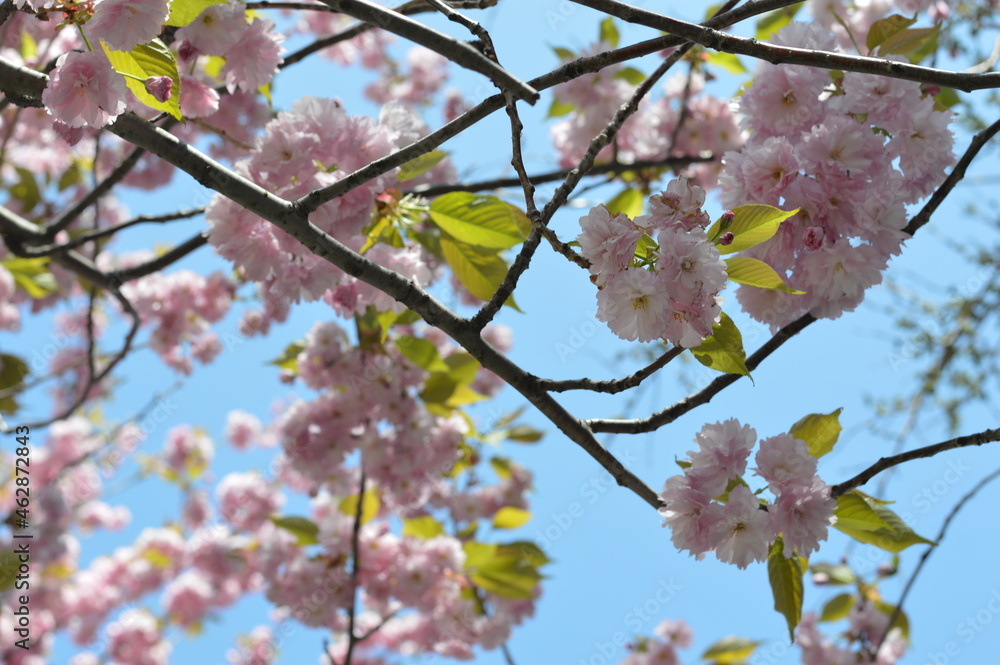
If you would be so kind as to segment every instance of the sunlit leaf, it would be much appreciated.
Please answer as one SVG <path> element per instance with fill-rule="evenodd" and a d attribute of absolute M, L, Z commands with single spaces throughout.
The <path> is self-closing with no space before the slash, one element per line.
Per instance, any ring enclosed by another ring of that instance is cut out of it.
<path fill-rule="evenodd" d="M 843 409 L 839 408 L 828 414 L 809 414 L 798 421 L 790 428 L 789 433 L 795 438 L 805 441 L 808 445 L 809 453 L 813 456 L 818 458 L 830 452 L 838 440 L 842 428 L 839 422 L 839 415 Z"/>

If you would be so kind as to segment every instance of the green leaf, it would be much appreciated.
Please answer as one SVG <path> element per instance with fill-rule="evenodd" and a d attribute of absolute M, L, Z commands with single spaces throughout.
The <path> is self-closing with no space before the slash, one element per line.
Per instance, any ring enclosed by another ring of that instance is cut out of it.
<path fill-rule="evenodd" d="M 772 238 L 778 230 L 781 223 L 798 213 L 799 209 L 784 211 L 772 206 L 760 204 L 749 204 L 733 208 L 734 218 L 726 229 L 721 228 L 721 217 L 708 229 L 707 234 L 710 240 L 714 243 L 721 254 L 729 254 L 751 248 Z M 728 245 L 718 245 L 718 238 L 725 232 L 730 232 L 734 234 L 733 242 Z"/>
<path fill-rule="evenodd" d="M 627 188 L 616 195 L 605 205 L 612 216 L 619 213 L 625 214 L 632 218 L 641 215 L 645 198 L 641 190 L 634 188 Z"/>
<path fill-rule="evenodd" d="M 510 551 L 516 549 L 519 553 L 523 561 L 536 568 L 550 562 L 550 560 L 540 547 L 535 543 L 527 541 L 516 541 L 502 546 L 501 551 Z"/>
<path fill-rule="evenodd" d="M 271 517 L 270 520 L 276 526 L 289 532 L 296 536 L 298 546 L 306 546 L 318 543 L 319 528 L 317 524 L 305 517 L 297 516 L 285 516 L 283 517 Z"/>
<path fill-rule="evenodd" d="M 599 41 L 608 44 L 613 48 L 617 48 L 620 40 L 619 32 L 614 22 L 613 18 L 609 17 L 601 21 L 599 33 Z"/>
<path fill-rule="evenodd" d="M 547 118 L 561 117 L 570 113 L 576 109 L 574 104 L 563 102 L 556 97 L 554 97 L 548 111 Z"/>
<path fill-rule="evenodd" d="M 891 54 L 908 55 L 935 43 L 941 26 L 935 26 L 931 28 L 911 29 L 900 32 L 887 39 L 879 48 L 880 55 L 887 55 Z"/>
<path fill-rule="evenodd" d="M 188 25 L 194 21 L 201 13 L 205 9 L 211 6 L 219 4 L 226 4 L 226 0 L 171 0 L 169 8 L 169 13 L 166 23 L 167 26 L 178 27 L 183 27 Z"/>
<path fill-rule="evenodd" d="M 886 40 L 903 31 L 917 21 L 914 19 L 906 18 L 900 15 L 892 15 L 888 17 L 874 22 L 870 28 L 866 38 L 866 47 L 871 51 L 883 44 Z"/>
<path fill-rule="evenodd" d="M 440 356 L 437 347 L 427 339 L 406 335 L 401 337 L 394 342 L 396 346 L 402 355 L 419 367 L 430 372 L 449 372 L 449 367 Z"/>
<path fill-rule="evenodd" d="M 842 593 L 829 600 L 824 606 L 819 619 L 821 621 L 836 621 L 846 617 L 857 602 L 854 595 L 850 593 Z"/>
<path fill-rule="evenodd" d="M 716 664 L 727 665 L 733 665 L 745 662 L 752 654 L 760 642 L 737 636 L 728 636 L 722 638 L 711 645 L 702 655 L 702 659 L 711 661 Z"/>
<path fill-rule="evenodd" d="M 301 352 L 305 350 L 304 342 L 296 341 L 287 346 L 280 356 L 268 362 L 268 364 L 274 365 L 282 369 L 288 370 L 294 373 L 298 373 L 298 364 L 297 359 Z"/>
<path fill-rule="evenodd" d="M 0 593 L 10 590 L 14 587 L 20 564 L 19 555 L 13 551 L 5 549 L 0 552 Z"/>
<path fill-rule="evenodd" d="M 423 539 L 430 539 L 444 534 L 445 530 L 442 524 L 438 520 L 428 515 L 414 518 L 402 518 L 403 526 L 402 532 L 404 537 L 411 537 Z"/>
<path fill-rule="evenodd" d="M 764 41 L 770 39 L 773 33 L 777 33 L 784 27 L 790 23 L 801 6 L 801 2 L 792 6 L 776 10 L 766 14 L 756 22 L 756 28 L 755 39 L 759 41 Z"/>
<path fill-rule="evenodd" d="M 520 443 L 533 443 L 537 442 L 543 438 L 544 432 L 528 425 L 519 425 L 509 429 L 506 434 L 506 439 Z"/>
<path fill-rule="evenodd" d="M 850 567 L 844 564 L 840 564 L 818 563 L 810 567 L 812 573 L 817 574 L 821 573 L 827 575 L 828 579 L 827 584 L 834 585 L 850 585 L 855 583 L 857 579 Z"/>
<path fill-rule="evenodd" d="M 362 501 L 360 518 L 361 524 L 365 524 L 372 520 L 378 514 L 380 507 L 380 501 L 378 496 L 375 491 L 369 489 L 364 492 Z M 354 518 L 358 513 L 358 495 L 353 495 L 344 498 L 339 505 L 340 511 Z"/>
<path fill-rule="evenodd" d="M 570 61 L 576 59 L 575 53 L 571 50 L 566 48 L 560 47 L 553 47 L 553 51 L 560 60 L 566 60 Z"/>
<path fill-rule="evenodd" d="M 152 108 L 168 113 L 178 120 L 182 119 L 180 107 L 181 80 L 173 53 L 161 40 L 154 39 L 151 43 L 138 45 L 129 52 L 112 50 L 102 40 L 101 44 L 111 63 L 114 70 L 122 74 L 129 74 L 125 78 L 125 83 L 141 102 Z M 143 81 L 152 76 L 169 76 L 173 82 L 170 98 L 165 102 L 160 102 L 146 91 Z M 136 77 L 142 80 L 136 80 L 130 77 Z"/>
<path fill-rule="evenodd" d="M 723 52 L 715 52 L 708 55 L 708 61 L 709 63 L 720 67 L 731 74 L 738 75 L 748 73 L 748 71 L 738 57 L 734 54 Z"/>
<path fill-rule="evenodd" d="M 809 453 L 817 459 L 830 452 L 836 443 L 842 430 L 839 420 L 839 416 L 843 409 L 839 408 L 828 414 L 809 414 L 798 421 L 790 428 L 789 433 L 795 438 L 805 441 L 808 445 Z"/>
<path fill-rule="evenodd" d="M 493 518 L 493 527 L 501 529 L 513 529 L 521 526 L 530 520 L 532 515 L 530 511 L 510 506 L 506 506 L 497 511 Z"/>
<path fill-rule="evenodd" d="M 535 589 L 542 576 L 537 570 L 538 562 L 534 552 L 523 543 L 488 546 L 484 544 L 468 542 L 463 545 L 466 555 L 465 570 L 474 583 L 489 592 L 505 598 L 522 599 L 533 598 Z"/>
<path fill-rule="evenodd" d="M 888 528 L 888 524 L 876 513 L 874 509 L 855 489 L 838 497 L 835 513 L 837 520 L 835 526 L 841 530 L 846 528 L 857 531 L 876 531 Z"/>
<path fill-rule="evenodd" d="M 16 257 L 5 260 L 0 264 L 10 272 L 16 284 L 28 294 L 32 299 L 40 299 L 58 291 L 58 285 L 52 273 L 48 270 L 49 258 L 45 257 L 27 258 Z"/>
<path fill-rule="evenodd" d="M 793 294 L 803 294 L 804 292 L 790 288 L 772 267 L 760 260 L 742 256 L 725 259 L 729 280 L 746 285 Z"/>
<path fill-rule="evenodd" d="M 15 170 L 18 176 L 18 182 L 8 188 L 9 195 L 21 204 L 20 214 L 25 215 L 31 211 L 41 200 L 41 193 L 34 175 L 30 170 L 20 166 L 15 166 Z"/>
<path fill-rule="evenodd" d="M 646 74 L 639 70 L 633 67 L 626 67 L 614 74 L 612 78 L 622 79 L 633 85 L 639 85 L 648 78 Z"/>
<path fill-rule="evenodd" d="M 450 154 L 441 150 L 433 150 L 418 157 L 402 165 L 397 175 L 400 182 L 404 182 L 420 176 L 433 168 Z"/>
<path fill-rule="evenodd" d="M 489 301 L 506 276 L 508 269 L 506 262 L 495 253 L 443 236 L 440 240 L 442 254 L 460 283 L 473 295 L 483 301 Z M 521 312 L 511 296 L 506 304 Z"/>
<path fill-rule="evenodd" d="M 4 392 L 22 384 L 25 378 L 30 372 L 28 365 L 21 357 L 9 354 L 0 354 L 0 391 Z M 16 398 L 17 392 L 13 393 L 0 398 L 0 411 L 15 414 L 20 408 Z"/>
<path fill-rule="evenodd" d="M 882 503 L 855 490 L 838 497 L 838 507 L 834 514 L 839 518 L 834 527 L 860 542 L 871 544 L 884 550 L 896 553 L 916 544 L 936 545 L 936 543 L 916 534 L 899 516 Z M 861 502 L 870 510 L 866 511 L 861 507 Z M 846 518 L 842 520 L 841 513 L 845 513 Z"/>
<path fill-rule="evenodd" d="M 713 326 L 713 334 L 704 340 L 700 346 L 691 349 L 692 354 L 702 364 L 719 372 L 751 376 L 746 366 L 746 353 L 743 346 L 742 336 L 735 324 L 728 315 L 722 312 L 720 322 Z"/>
<path fill-rule="evenodd" d="M 952 88 L 943 87 L 937 95 L 934 96 L 935 104 L 935 110 L 943 110 L 952 108 L 961 101 L 956 91 Z"/>
<path fill-rule="evenodd" d="M 523 241 L 527 236 L 525 229 L 530 229 L 531 223 L 524 214 L 513 206 L 492 195 L 482 195 L 465 192 L 452 192 L 437 198 L 430 206 L 429 213 L 434 223 L 457 241 L 482 248 L 498 250 L 507 249 Z"/>
<path fill-rule="evenodd" d="M 774 609 L 784 616 L 789 629 L 790 640 L 794 640 L 794 631 L 800 620 L 804 595 L 803 576 L 805 570 L 799 557 L 785 558 L 783 554 L 783 543 L 780 537 L 772 544 L 768 558 L 768 573 L 774 599 Z"/>

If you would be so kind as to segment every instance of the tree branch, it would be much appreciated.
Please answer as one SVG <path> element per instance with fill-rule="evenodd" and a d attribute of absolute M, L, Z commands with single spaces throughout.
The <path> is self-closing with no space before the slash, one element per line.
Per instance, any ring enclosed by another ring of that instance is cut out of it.
<path fill-rule="evenodd" d="M 690 395 L 671 406 L 645 418 L 633 419 L 592 419 L 583 422 L 594 432 L 634 433 L 651 432 L 673 421 L 696 407 L 709 402 L 719 392 L 742 377 L 737 374 L 725 374 L 717 377 L 707 386 L 697 393 Z M 762 361 L 786 342 L 816 320 L 812 315 L 806 314 L 784 327 L 747 359 L 746 364 L 749 371 L 753 371 Z"/>
<path fill-rule="evenodd" d="M 539 99 L 538 91 L 514 76 L 506 70 L 467 43 L 453 38 L 382 6 L 366 0 L 322 0 L 326 4 L 337 11 L 394 33 L 443 55 L 456 64 L 486 76 L 501 89 L 532 104 Z"/>
<path fill-rule="evenodd" d="M 1000 130 L 1000 119 L 974 136 L 962 157 L 957 163 L 943 183 L 938 187 L 923 208 L 914 216 L 902 231 L 911 236 L 920 228 L 929 221 L 931 216 L 959 182 L 964 178 L 967 168 L 980 151 Z"/>
<path fill-rule="evenodd" d="M 637 170 L 682 167 L 692 164 L 711 162 L 717 159 L 716 155 L 709 153 L 698 156 L 678 157 L 668 157 L 657 160 L 638 160 L 632 163 L 612 162 L 593 165 L 585 176 L 609 174 L 618 174 Z M 456 191 L 477 191 L 492 190 L 521 185 L 520 176 L 500 177 L 492 179 L 467 183 L 433 185 L 427 184 L 404 190 L 404 193 L 417 194 L 429 198 Z M 561 169 L 528 176 L 533 183 L 537 184 L 562 180 L 574 169 Z"/>
<path fill-rule="evenodd" d="M 560 392 L 572 390 L 586 390 L 594 392 L 615 394 L 638 386 L 647 378 L 666 365 L 685 351 L 684 347 L 672 347 L 647 366 L 628 376 L 620 379 L 601 381 L 597 381 L 587 378 L 568 380 L 541 380 L 540 384 L 542 388 L 551 392 Z"/>
<path fill-rule="evenodd" d="M 989 442 L 1000 441 L 1000 428 L 996 428 L 970 435 L 959 437 L 940 443 L 908 451 L 900 454 L 882 458 L 865 470 L 852 478 L 831 488 L 831 496 L 835 498 L 842 495 L 851 490 L 862 485 L 879 473 L 894 466 L 912 460 L 931 457 L 939 453 L 962 447 L 982 445 Z"/>
<path fill-rule="evenodd" d="M 629 22 L 657 29 L 721 52 L 745 55 L 775 64 L 790 64 L 870 74 L 939 85 L 966 91 L 1000 87 L 1000 72 L 976 73 L 961 73 L 863 56 L 857 56 L 776 45 L 731 35 L 709 27 L 683 21 L 613 0 L 571 0 L 575 3 L 589 7 Z"/>

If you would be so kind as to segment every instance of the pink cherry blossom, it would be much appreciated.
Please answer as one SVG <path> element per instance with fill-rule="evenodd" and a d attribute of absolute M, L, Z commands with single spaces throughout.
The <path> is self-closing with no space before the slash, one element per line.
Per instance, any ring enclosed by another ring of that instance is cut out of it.
<path fill-rule="evenodd" d="M 748 425 L 741 425 L 735 418 L 713 424 L 706 424 L 694 438 L 699 447 L 698 451 L 688 453 L 691 465 L 686 471 L 693 486 L 701 489 L 711 497 L 719 496 L 723 493 L 729 480 L 740 477 L 745 472 L 749 455 L 755 444 L 757 435 L 755 430 Z"/>
<path fill-rule="evenodd" d="M 281 46 L 284 36 L 275 31 L 273 22 L 268 19 L 259 19 L 254 21 L 233 46 L 226 50 L 226 63 L 222 71 L 228 88 L 232 91 L 238 88 L 244 91 L 251 92 L 270 82 L 278 70 L 285 49 Z"/>
<path fill-rule="evenodd" d="M 776 502 L 770 507 L 769 512 L 774 530 L 781 533 L 784 546 L 784 556 L 789 559 L 795 551 L 799 556 L 808 557 L 819 548 L 819 541 L 826 541 L 828 526 L 834 522 L 834 511 L 837 506 L 836 500 L 830 497 L 830 488 L 817 476 L 808 481 L 788 487 L 779 495 Z"/>
<path fill-rule="evenodd" d="M 739 485 L 729 492 L 728 500 L 717 522 L 712 525 L 709 536 L 714 544 L 715 553 L 719 560 L 736 565 L 741 569 L 745 568 L 752 562 L 766 560 L 770 544 L 774 537 L 774 531 L 767 512 L 762 510 L 757 498 L 747 486 Z"/>
<path fill-rule="evenodd" d="M 153 96 L 158 102 L 165 102 L 169 100 L 171 95 L 171 91 L 173 86 L 173 80 L 167 76 L 154 76 L 147 78 L 144 82 L 144 86 L 147 92 Z"/>
<path fill-rule="evenodd" d="M 586 216 L 580 218 L 582 232 L 577 239 L 581 246 L 581 254 L 590 261 L 590 272 L 598 278 L 598 284 L 604 284 L 608 277 L 627 268 L 633 257 L 638 242 L 643 232 L 623 212 L 612 215 L 604 205 L 595 206 Z"/>
<path fill-rule="evenodd" d="M 650 212 L 653 222 L 658 228 L 667 229 L 677 225 L 686 231 L 706 227 L 710 221 L 707 214 L 702 210 L 706 195 L 705 190 L 696 185 L 691 185 L 688 178 L 682 177 L 670 180 L 666 189 L 659 194 L 655 194 L 650 197 Z"/>
<path fill-rule="evenodd" d="M 178 41 L 186 41 L 191 47 L 204 54 L 224 56 L 237 43 L 250 27 L 246 19 L 244 3 L 232 2 L 213 5 L 205 8 L 193 22 L 177 30 L 176 37 Z"/>
<path fill-rule="evenodd" d="M 773 493 L 780 495 L 784 490 L 809 485 L 817 470 L 817 458 L 809 454 L 807 443 L 788 434 L 781 434 L 761 440 L 760 447 L 755 457 L 756 466 L 755 474 L 761 476 L 768 482 Z"/>
<path fill-rule="evenodd" d="M 126 110 L 126 88 L 123 77 L 115 72 L 106 58 L 98 52 L 72 52 L 61 55 L 57 60 L 55 68 L 50 75 L 49 82 L 42 94 L 42 100 L 49 114 L 70 127 L 81 127 L 85 125 L 99 129 L 111 122 Z"/>
<path fill-rule="evenodd" d="M 664 337 L 666 318 L 673 311 L 669 297 L 664 291 L 655 274 L 645 269 L 629 269 L 610 275 L 604 287 L 597 294 L 598 305 L 597 318 L 608 323 L 612 331 L 621 338 L 626 340 L 647 342 Z"/>
<path fill-rule="evenodd" d="M 158 36 L 169 13 L 168 0 L 96 0 L 94 7 L 94 14 L 85 25 L 85 31 L 91 39 L 103 41 L 112 49 L 120 51 L 129 51 L 135 46 L 146 43 Z"/>

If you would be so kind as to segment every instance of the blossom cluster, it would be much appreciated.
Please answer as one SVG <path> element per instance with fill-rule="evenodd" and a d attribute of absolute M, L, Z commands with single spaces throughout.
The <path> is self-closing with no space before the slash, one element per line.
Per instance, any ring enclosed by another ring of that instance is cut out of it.
<path fill-rule="evenodd" d="M 816 475 L 817 459 L 810 454 L 806 443 L 785 433 L 761 440 L 755 459 L 754 474 L 762 478 L 775 499 L 767 502 L 754 493 L 743 478 L 758 435 L 754 429 L 733 419 L 722 422 L 705 425 L 695 438 L 699 450 L 691 452 L 683 474 L 668 478 L 661 495 L 664 505 L 660 510 L 666 526 L 670 526 L 674 545 L 699 557 L 713 550 L 719 560 L 745 568 L 752 562 L 766 560 L 772 544 L 781 536 L 786 559 L 796 554 L 806 557 L 819 548 L 819 542 L 826 539 L 828 526 L 834 521 L 835 500 L 831 499 L 830 488 Z"/>
<path fill-rule="evenodd" d="M 334 184 L 343 177 L 417 139 L 426 129 L 416 114 L 399 104 L 385 104 L 377 122 L 367 117 L 349 116 L 338 101 L 305 96 L 267 125 L 262 139 L 247 158 L 236 164 L 236 171 L 286 199 L 295 199 L 316 189 Z M 265 315 L 282 321 L 291 303 L 323 299 L 347 317 L 373 306 L 379 311 L 400 310 L 398 303 L 380 291 L 353 278 L 304 247 L 293 237 L 221 195 L 215 196 L 206 211 L 209 241 L 223 257 L 233 261 L 245 278 L 258 284 L 266 304 Z M 311 217 L 312 223 L 351 249 L 359 250 L 367 240 L 363 230 L 370 223 L 377 195 L 399 183 L 392 171 L 375 178 L 322 205 Z M 370 250 L 368 257 L 426 287 L 436 277 L 424 250 L 414 243 L 399 249 L 380 244 Z M 436 178 L 449 179 L 451 167 L 445 162 L 435 167 Z"/>
<path fill-rule="evenodd" d="M 944 169 L 953 163 L 952 113 L 935 105 L 934 89 L 912 81 L 850 72 L 833 79 L 826 70 L 799 66 L 761 64 L 752 85 L 737 99 L 743 126 L 749 137 L 741 152 L 726 152 L 720 183 L 725 207 L 757 202 L 801 211 L 783 224 L 774 238 L 748 251 L 746 255 L 765 261 L 805 296 L 740 286 L 736 295 L 745 312 L 776 329 L 808 312 L 820 318 L 836 318 L 860 304 L 868 288 L 881 282 L 881 274 L 891 257 L 898 254 L 905 238 L 906 206 L 929 194 L 945 177 Z M 779 32 L 773 43 L 801 48 L 832 51 L 838 48 L 835 38 L 819 24 L 792 23 Z"/>
<path fill-rule="evenodd" d="M 590 270 L 598 287 L 598 318 L 606 323 L 622 339 L 644 341 L 664 339 L 687 348 L 698 346 L 711 332 L 721 313 L 721 292 L 727 281 L 726 267 L 717 249 L 704 232 L 710 219 L 702 209 L 705 199 L 705 190 L 682 177 L 671 181 L 663 192 L 650 197 L 650 213 L 632 219 L 624 213 L 611 214 L 605 206 L 599 204 L 580 220 L 582 232 L 578 237 L 582 254 L 590 263 Z M 636 256 L 641 243 L 642 255 Z"/>
<path fill-rule="evenodd" d="M 727 151 L 738 150 L 743 144 L 742 132 L 728 101 L 704 94 L 705 76 L 696 70 L 690 77 L 673 77 L 664 84 L 662 96 L 653 101 L 644 97 L 635 113 L 626 120 L 616 135 L 614 145 L 606 147 L 598 154 L 598 161 L 616 160 L 621 163 L 658 160 L 670 157 L 688 157 L 715 156 L 715 160 L 688 166 L 681 171 L 704 188 L 716 186 L 719 169 L 719 158 Z M 620 65 L 610 65 L 597 72 L 578 77 L 557 87 L 556 93 L 559 103 L 569 110 L 568 115 L 551 126 L 550 135 L 563 168 L 573 168 L 588 150 L 591 141 L 602 131 L 622 105 L 629 101 L 643 76 L 637 70 Z M 601 42 L 583 51 L 580 56 L 593 55 L 613 48 L 609 43 Z M 562 52 L 561 59 L 566 63 L 577 55 Z"/>

